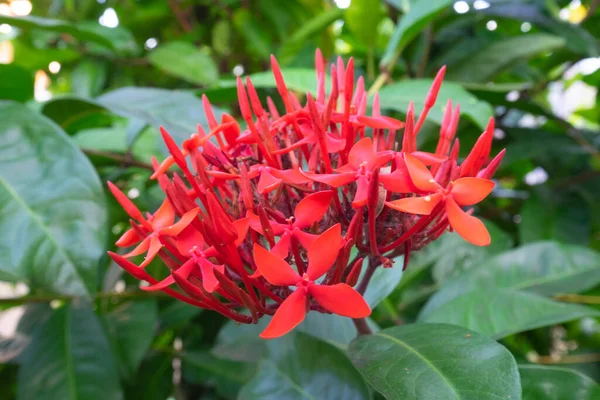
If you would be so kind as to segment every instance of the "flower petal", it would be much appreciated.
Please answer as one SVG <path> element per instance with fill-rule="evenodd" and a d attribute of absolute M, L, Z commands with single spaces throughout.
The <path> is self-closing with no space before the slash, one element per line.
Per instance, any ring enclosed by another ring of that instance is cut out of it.
<path fill-rule="evenodd" d="M 140 265 L 140 268 L 145 268 L 155 257 L 161 249 L 163 246 L 158 237 L 152 235 L 149 248 L 144 260 Z"/>
<path fill-rule="evenodd" d="M 187 257 L 194 248 L 195 247 L 202 249 L 204 248 L 205 242 L 202 234 L 198 231 L 192 226 L 188 225 L 185 229 L 181 231 L 177 237 L 177 241 L 176 243 L 178 251 L 183 255 Z"/>
<path fill-rule="evenodd" d="M 286 183 L 300 185 L 309 182 L 310 180 L 296 169 L 280 170 L 275 169 L 271 169 L 270 171 L 272 175 L 276 178 L 281 180 Z"/>
<path fill-rule="evenodd" d="M 259 193 L 264 194 L 268 193 L 276 189 L 282 182 L 282 180 L 274 177 L 271 172 L 265 169 L 260 174 L 259 183 L 258 181 L 257 189 Z"/>
<path fill-rule="evenodd" d="M 150 246 L 151 238 L 152 237 L 148 236 L 137 246 L 134 249 L 127 253 L 121 257 L 128 258 L 140 255 L 146 252 Z"/>
<path fill-rule="evenodd" d="M 250 224 L 250 218 L 246 217 L 247 218 L 242 218 L 233 222 L 234 227 L 237 232 L 238 236 L 236 243 L 235 241 L 236 246 L 240 246 L 242 244 L 246 237 Z"/>
<path fill-rule="evenodd" d="M 174 224 L 169 227 L 161 229 L 160 232 L 161 235 L 170 236 L 176 236 L 181 233 L 184 229 L 190 225 L 193 220 L 197 216 L 199 212 L 199 207 L 189 211 L 184 214 L 178 222 Z"/>
<path fill-rule="evenodd" d="M 365 161 L 368 169 L 372 169 L 375 165 L 377 161 L 376 153 L 373 147 L 373 143 L 371 139 L 367 137 L 360 140 L 354 144 L 349 153 L 348 156 L 349 163 L 356 169 Z"/>
<path fill-rule="evenodd" d="M 397 169 L 395 171 L 389 174 L 379 174 L 379 180 L 383 185 L 386 190 L 397 193 L 413 193 L 415 189 L 411 179 L 407 172 L 401 170 Z"/>
<path fill-rule="evenodd" d="M 296 284 L 301 278 L 285 260 L 273 254 L 259 245 L 255 244 L 254 247 L 254 258 L 258 269 L 268 282 L 274 285 L 283 286 L 291 286 Z"/>
<path fill-rule="evenodd" d="M 461 209 L 451 197 L 447 197 L 445 202 L 448 219 L 451 226 L 459 235 L 472 244 L 479 246 L 486 246 L 490 244 L 491 240 L 489 233 L 483 223 L 475 217 L 469 215 Z"/>
<path fill-rule="evenodd" d="M 145 291 L 151 292 L 154 291 L 158 291 L 163 289 L 176 282 L 173 276 L 171 274 L 161 281 L 149 286 L 141 286 L 140 288 Z M 196 260 L 190 259 L 179 268 L 178 267 L 177 272 L 186 278 L 188 277 L 193 269 L 196 268 Z"/>
<path fill-rule="evenodd" d="M 446 156 L 441 156 L 431 153 L 419 151 L 416 151 L 411 153 L 412 156 L 416 158 L 420 161 L 426 166 L 429 166 L 439 164 L 444 162 L 448 159 L 447 158 Z"/>
<path fill-rule="evenodd" d="M 294 238 L 306 249 L 308 249 L 316 239 L 317 239 L 318 235 L 311 234 L 307 232 L 305 232 L 301 230 L 294 230 L 293 233 Z"/>
<path fill-rule="evenodd" d="M 495 185 L 493 181 L 487 179 L 467 177 L 465 178 L 460 178 L 455 181 L 450 192 L 456 203 L 463 206 L 469 206 L 478 203 L 487 197 L 492 191 Z"/>
<path fill-rule="evenodd" d="M 412 181 L 415 186 L 422 191 L 431 192 L 437 191 L 440 187 L 434 179 L 430 171 L 423 164 L 423 163 L 413 156 L 407 153 L 405 155 L 405 163 Z"/>
<path fill-rule="evenodd" d="M 173 224 L 175 217 L 175 213 L 171 204 L 168 199 L 165 199 L 159 209 L 154 213 L 152 221 L 151 220 L 152 227 L 156 230 L 167 227 Z"/>
<path fill-rule="evenodd" d="M 224 265 L 216 265 L 212 263 L 205 258 L 199 258 L 198 261 L 202 274 L 202 283 L 204 288 L 208 293 L 212 293 L 216 289 L 219 284 L 219 282 L 216 277 L 214 271 L 215 268 L 219 270 L 219 272 L 224 273 Z"/>
<path fill-rule="evenodd" d="M 297 204 L 294 213 L 295 217 L 294 226 L 300 228 L 305 228 L 322 219 L 329 207 L 334 194 L 334 192 L 330 190 L 326 191 L 323 191 L 311 194 L 307 196 Z"/>
<path fill-rule="evenodd" d="M 349 172 L 337 174 L 319 174 L 309 173 L 303 172 L 303 174 L 313 181 L 321 182 L 336 188 L 349 184 L 357 179 L 356 172 Z"/>
<path fill-rule="evenodd" d="M 130 228 L 115 242 L 116 246 L 121 247 L 129 247 L 137 243 L 144 238 L 140 235 L 139 234 L 134 228 Z"/>
<path fill-rule="evenodd" d="M 292 235 L 288 232 L 284 232 L 279 239 L 275 245 L 271 250 L 271 253 L 276 255 L 277 257 L 284 258 L 288 256 L 290 247 L 291 239 Z"/>
<path fill-rule="evenodd" d="M 314 284 L 309 286 L 308 290 L 311 296 L 323 307 L 329 311 L 339 315 L 354 318 L 363 318 L 371 315 L 371 309 L 362 296 L 358 292 L 348 285 L 344 283 L 340 283 L 335 285 L 318 285 Z"/>
<path fill-rule="evenodd" d="M 405 198 L 389 202 L 385 202 L 387 206 L 393 209 L 407 213 L 421 215 L 429 215 L 438 203 L 442 200 L 443 196 L 441 193 L 436 193 L 428 196 Z"/>
<path fill-rule="evenodd" d="M 305 317 L 307 310 L 307 293 L 304 288 L 300 288 L 295 291 L 282 302 L 276 312 L 269 324 L 259 336 L 264 339 L 270 339 L 282 336 L 289 332 L 302 322 Z"/>
<path fill-rule="evenodd" d="M 317 238 L 308 249 L 308 267 L 306 272 L 309 278 L 314 281 L 326 273 L 331 267 L 337 258 L 342 241 L 341 230 L 340 224 L 338 223 L 319 236 Z"/>

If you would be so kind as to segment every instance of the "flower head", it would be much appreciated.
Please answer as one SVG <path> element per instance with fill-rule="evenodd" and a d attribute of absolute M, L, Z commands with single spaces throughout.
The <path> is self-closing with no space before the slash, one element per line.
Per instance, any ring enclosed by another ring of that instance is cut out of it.
<path fill-rule="evenodd" d="M 317 50 L 315 97 L 307 93 L 305 103 L 288 89 L 275 58 L 270 59 L 282 106 L 281 111 L 270 97 L 264 108 L 250 79 L 237 79 L 239 109 L 247 128 L 243 130 L 233 117 L 223 113 L 219 123 L 206 96 L 203 101 L 209 132 L 201 127 L 179 146 L 165 129 L 160 130 L 170 154 L 162 163 L 153 160 L 154 172 L 150 178 L 156 179 L 166 199 L 153 214 L 143 214 L 116 185 L 109 183 L 111 192 L 131 218 L 131 226 L 116 243 L 119 247 L 135 247 L 124 255 L 109 253 L 113 260 L 133 276 L 149 283 L 143 290 L 160 291 L 195 306 L 213 310 L 239 323 L 255 323 L 267 314 L 273 318 L 260 337 L 273 338 L 286 334 L 301 322 L 309 311 L 359 318 L 367 317 L 372 310 L 362 297 L 369 280 L 359 279 L 363 258 L 369 258 L 369 268 L 393 266 L 391 259 L 404 254 L 404 266 L 408 265 L 411 252 L 419 250 L 451 228 L 474 245 L 486 245 L 491 241 L 483 223 L 461 208 L 479 203 L 492 191 L 494 184 L 490 179 L 502 161 L 503 151 L 490 161 L 493 120 L 461 164 L 456 136 L 460 109 L 447 102 L 436 152 L 419 151 L 416 139 L 442 84 L 445 67 L 437 74 L 417 120 L 412 103 L 404 121 L 382 115 L 377 94 L 373 99 L 372 112 L 367 114 L 367 96 L 361 76 L 355 81 L 353 59 L 345 65 L 340 58 L 330 69 L 331 87 L 327 93 L 325 64 L 322 54 Z M 157 258 L 168 268 L 160 280 L 150 275 L 144 267 Z"/>

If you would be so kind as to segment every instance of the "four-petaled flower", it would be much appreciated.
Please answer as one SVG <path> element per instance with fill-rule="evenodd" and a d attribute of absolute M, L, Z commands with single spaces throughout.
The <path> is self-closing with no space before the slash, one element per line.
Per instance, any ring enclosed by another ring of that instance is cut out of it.
<path fill-rule="evenodd" d="M 259 245 L 255 244 L 254 249 L 254 258 L 258 269 L 264 278 L 273 285 L 282 286 L 295 286 L 296 290 L 283 301 L 267 327 L 260 335 L 263 338 L 274 338 L 284 335 L 302 322 L 309 308 L 309 296 L 326 310 L 339 315 L 355 318 L 363 318 L 371 314 L 370 308 L 361 295 L 344 282 L 332 285 L 320 285 L 314 282 L 328 272 L 330 268 L 337 258 L 342 241 L 340 224 L 336 224 L 318 237 L 308 249 L 308 267 L 305 274 L 301 276 L 283 259 L 273 254 Z"/>
<path fill-rule="evenodd" d="M 404 154 L 406 166 L 412 182 L 417 189 L 428 194 L 420 197 L 409 197 L 385 203 L 387 206 L 396 210 L 412 214 L 429 215 L 439 203 L 443 200 L 450 227 L 466 240 L 473 244 L 480 246 L 490 245 L 490 236 L 485 226 L 481 221 L 462 210 L 459 206 L 469 206 L 480 202 L 491 193 L 495 185 L 493 181 L 487 179 L 470 177 L 460 178 L 450 183 L 447 187 L 443 187 L 436 182 L 431 173 L 419 160 L 409 154 Z"/>

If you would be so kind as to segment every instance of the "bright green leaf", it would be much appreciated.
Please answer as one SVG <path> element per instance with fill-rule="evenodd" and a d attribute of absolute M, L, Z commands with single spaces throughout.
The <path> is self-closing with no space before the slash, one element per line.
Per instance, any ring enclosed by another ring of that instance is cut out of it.
<path fill-rule="evenodd" d="M 379 3 L 368 0 L 353 0 L 344 15 L 344 20 L 350 30 L 354 35 L 358 42 L 368 48 L 375 47 L 377 39 L 377 26 L 384 16 L 384 13 Z"/>
<path fill-rule="evenodd" d="M 0 80 L 0 99 L 5 100 L 13 100 L 23 102 L 30 100 L 33 96 L 34 92 L 34 83 L 33 74 L 29 71 L 17 65 L 9 64 L 8 65 L 0 64 L 0 76 L 2 77 Z"/>
<path fill-rule="evenodd" d="M 184 42 L 169 42 L 159 46 L 149 54 L 148 58 L 154 66 L 174 76 L 196 84 L 210 86 L 214 85 L 218 82 L 219 76 L 218 68 L 210 55 L 190 43 Z"/>
<path fill-rule="evenodd" d="M 429 120 L 434 122 L 439 125 L 442 121 L 444 109 L 448 100 L 451 99 L 454 105 L 460 104 L 461 108 L 461 114 L 468 117 L 472 121 L 481 129 L 485 129 L 489 119 L 493 114 L 493 109 L 489 104 L 483 101 L 479 100 L 456 83 L 448 82 L 444 82 L 441 87 L 436 104 L 431 110 L 428 115 Z M 407 112 L 409 104 L 412 100 L 415 104 L 415 112 L 419 114 L 424 107 L 425 99 L 431 87 L 432 80 L 426 79 L 414 79 L 400 82 L 386 86 L 379 91 L 381 107 L 405 113 Z"/>
<path fill-rule="evenodd" d="M 408 400 L 419 399 L 450 399 L 473 400 L 521 399 L 521 389 L 517 365 L 511 353 L 498 343 L 487 337 L 460 327 L 442 324 L 415 324 L 386 329 L 372 335 L 360 336 L 350 344 L 349 355 L 352 361 L 371 385 L 388 399 Z"/>
<path fill-rule="evenodd" d="M 155 300 L 149 299 L 148 300 L 134 301 L 124 303 L 112 310 L 104 316 L 110 340 L 116 350 L 119 360 L 119 364 L 124 377 L 130 380 L 134 375 L 140 363 L 152 341 L 157 323 L 157 305 Z"/>
<path fill-rule="evenodd" d="M 84 60 L 78 64 L 73 70 L 71 74 L 71 85 L 73 93 L 78 96 L 85 97 L 93 97 L 99 94 L 103 88 L 107 79 L 107 66 L 105 63 L 95 60 Z"/>
<path fill-rule="evenodd" d="M 554 242 L 539 242 L 519 247 L 519 248 L 499 254 L 451 280 L 445 282 L 441 290 L 432 296 L 421 311 L 420 318 L 426 318 L 428 313 L 462 294 L 475 290 L 484 290 L 498 288 L 505 288 L 528 291 L 542 295 L 549 296 L 559 293 L 568 293 L 579 292 L 595 286 L 600 282 L 600 254 L 592 250 L 582 247 L 570 245 L 565 245 Z"/>
<path fill-rule="evenodd" d="M 242 388 L 238 396 L 238 400 L 249 400 L 310 399 L 337 400 L 370 399 L 369 390 L 359 374 L 342 351 L 331 345 L 302 333 L 293 333 L 278 339 L 266 342 L 269 349 L 269 358 L 261 363 L 257 375 Z"/>
<path fill-rule="evenodd" d="M 420 322 L 438 323 L 446 323 L 464 327 L 497 339 L 516 333 L 561 323 L 584 317 L 600 316 L 600 312 L 588 307 L 575 304 L 560 303 L 535 294 L 509 289 L 502 290 L 486 289 L 466 293 L 447 302 L 426 315 L 427 316 L 418 318 Z"/>
<path fill-rule="evenodd" d="M 486 82 L 507 67 L 514 64 L 519 60 L 526 59 L 536 56 L 542 53 L 551 51 L 564 46 L 565 42 L 563 38 L 552 35 L 540 33 L 512 37 L 499 41 L 494 42 L 477 53 L 473 54 L 461 64 L 455 66 L 447 72 L 446 79 L 462 82 Z"/>
<path fill-rule="evenodd" d="M 552 366 L 530 365 L 519 365 L 519 368 L 523 390 L 523 400 L 593 400 L 592 392 L 599 389 L 599 385 L 587 376 L 573 369 Z"/>
<path fill-rule="evenodd" d="M 22 356 L 18 379 L 18 400 L 42 399 L 47 400 L 117 400 L 122 398 L 117 371 L 111 353 L 109 343 L 99 322 L 91 307 L 83 305 L 66 305 L 55 311 L 53 316 L 35 330 L 30 345 Z"/>
<path fill-rule="evenodd" d="M 418 0 L 411 1 L 410 8 L 406 14 L 401 17 L 388 44 L 383 57 L 380 62 L 381 67 L 387 67 L 411 40 L 420 33 L 427 24 L 431 21 L 442 11 L 454 3 L 454 0 Z"/>
<path fill-rule="evenodd" d="M 98 268 L 96 263 L 104 253 L 107 230 L 107 217 L 104 194 L 98 176 L 86 158 L 59 127 L 44 117 L 17 103 L 0 103 L 0 137 L 3 144 L 0 153 L 0 224 L 2 231 L 12 233 L 5 236 L 0 259 L 0 277 L 25 280 L 30 286 L 64 294 L 85 295 L 95 289 Z"/>

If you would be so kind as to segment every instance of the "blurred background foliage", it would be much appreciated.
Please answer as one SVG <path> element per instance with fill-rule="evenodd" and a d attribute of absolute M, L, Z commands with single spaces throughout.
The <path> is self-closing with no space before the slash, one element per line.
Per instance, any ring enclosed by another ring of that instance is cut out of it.
<path fill-rule="evenodd" d="M 155 209 L 162 199 L 154 181 L 149 181 L 151 156 L 165 157 L 157 126 L 164 125 L 180 142 L 206 122 L 200 97 L 206 93 L 216 110 L 237 116 L 235 76 L 250 75 L 263 100 L 276 92 L 268 67 L 270 53 L 277 55 L 289 88 L 301 94 L 315 90 L 314 53 L 318 46 L 329 61 L 352 56 L 371 93 L 380 90 L 382 108 L 400 119 L 412 100 L 420 111 L 433 75 L 443 64 L 449 68 L 438 102 L 419 138 L 422 149 L 434 147 L 445 100 L 461 103 L 462 118 L 458 134 L 465 154 L 492 115 L 497 119 L 495 151 L 507 148 L 494 193 L 475 212 L 486 219 L 494 241 L 489 248 L 476 248 L 450 233 L 414 256 L 407 271 L 380 276 L 373 322 L 383 327 L 418 321 L 448 322 L 497 338 L 520 362 L 524 399 L 600 398 L 596 382 L 600 378 L 600 149 L 598 87 L 600 83 L 600 1 L 556 0 L 43 0 L 1 0 L 0 7 L 0 261 L 1 298 L 0 303 L 0 399 L 210 399 L 325 398 L 368 398 L 373 397 L 341 351 L 356 334 L 348 321 L 315 315 L 291 339 L 266 343 L 256 339 L 260 326 L 236 327 L 218 316 L 136 288 L 137 284 L 104 256 L 129 223 L 125 214 L 105 191 L 105 180 L 117 182 L 142 209 Z M 154 274 L 162 273 L 159 265 L 148 266 Z M 282 382 L 291 382 L 291 390 L 281 391 Z M 293 356 L 306 353 L 313 361 Z M 558 381 L 567 382 L 559 388 L 551 388 Z"/>

